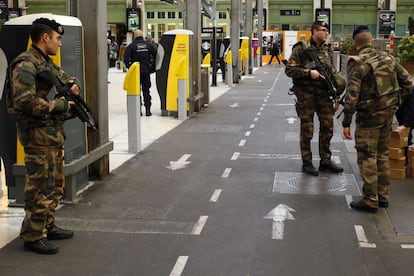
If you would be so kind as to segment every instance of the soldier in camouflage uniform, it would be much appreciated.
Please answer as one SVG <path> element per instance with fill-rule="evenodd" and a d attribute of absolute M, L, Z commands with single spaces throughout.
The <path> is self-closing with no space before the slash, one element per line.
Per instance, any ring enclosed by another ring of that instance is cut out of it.
<path fill-rule="evenodd" d="M 377 212 L 378 207 L 388 208 L 389 202 L 390 172 L 388 155 L 390 138 L 392 127 L 393 117 L 399 105 L 410 92 L 412 85 L 407 71 L 385 52 L 377 51 L 372 45 L 372 35 L 367 26 L 359 26 L 353 33 L 354 45 L 358 51 L 358 56 L 350 57 L 347 72 L 348 84 L 344 107 L 343 134 L 346 139 L 352 139 L 350 128 L 353 114 L 356 113 L 355 147 L 357 151 L 358 164 L 363 182 L 363 199 L 351 202 L 350 206 L 354 209 L 372 213 Z"/>
<path fill-rule="evenodd" d="M 333 117 L 335 112 L 338 107 L 338 101 L 336 97 L 333 102 L 329 96 L 327 86 L 322 76 L 317 70 L 307 66 L 312 63 L 312 60 L 305 50 L 310 46 L 316 47 L 316 53 L 322 63 L 331 66 L 334 71 L 332 52 L 329 45 L 325 41 L 329 32 L 328 26 L 325 22 L 315 21 L 311 27 L 312 36 L 309 41 L 300 41 L 293 46 L 292 53 L 286 65 L 285 74 L 293 79 L 293 88 L 296 98 L 296 110 L 301 123 L 300 134 L 300 145 L 303 165 L 302 171 L 311 175 L 318 176 L 319 173 L 313 165 L 312 160 L 311 142 L 314 131 L 314 113 L 316 112 L 320 122 L 319 145 L 320 164 L 319 171 L 325 171 L 335 173 L 343 172 L 343 169 L 332 163 L 331 159 L 330 142 L 333 135 Z"/>
<path fill-rule="evenodd" d="M 18 137 L 24 148 L 25 156 L 25 164 L 27 173 L 25 188 L 25 217 L 23 221 L 20 236 L 24 241 L 24 249 L 38 253 L 53 254 L 58 252 L 58 246 L 49 240 L 72 238 L 74 232 L 57 227 L 54 222 L 54 213 L 63 194 L 63 176 L 62 172 L 63 160 L 62 152 L 64 141 L 64 133 L 63 126 L 64 120 L 71 117 L 70 109 L 74 102 L 69 102 L 64 98 L 54 96 L 54 87 L 57 83 L 64 84 L 72 83 L 70 91 L 75 95 L 79 94 L 80 82 L 74 78 L 70 76 L 53 63 L 48 55 L 55 55 L 62 44 L 61 39 L 64 32 L 63 27 L 55 21 L 40 17 L 33 22 L 30 35 L 33 43 L 29 50 L 19 55 L 10 66 L 9 77 L 11 81 L 11 88 L 8 94 L 8 111 L 16 119 Z M 49 79 L 41 77 L 41 72 L 49 74 Z"/>

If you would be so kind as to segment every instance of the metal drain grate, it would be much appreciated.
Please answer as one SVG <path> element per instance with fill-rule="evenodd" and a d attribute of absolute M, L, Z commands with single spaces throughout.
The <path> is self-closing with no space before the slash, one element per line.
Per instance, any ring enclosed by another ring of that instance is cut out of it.
<path fill-rule="evenodd" d="M 393 225 L 395 231 L 397 235 L 408 236 L 414 235 L 414 221 L 412 215 L 414 212 L 414 205 L 405 203 L 406 204 L 400 204 L 399 202 L 395 203 L 393 202 L 390 207 L 385 210 L 388 212 L 391 221 Z"/>
<path fill-rule="evenodd" d="M 361 195 L 361 193 L 355 178 L 353 174 L 320 174 L 320 177 L 309 176 L 305 174 L 296 172 L 275 172 L 275 175 L 273 188 L 273 192 L 296 194 L 323 194 L 346 195 Z"/>

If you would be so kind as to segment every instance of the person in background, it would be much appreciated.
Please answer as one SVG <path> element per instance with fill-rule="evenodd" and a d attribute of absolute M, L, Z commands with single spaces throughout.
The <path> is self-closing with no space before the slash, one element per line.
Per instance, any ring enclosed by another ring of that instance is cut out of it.
<path fill-rule="evenodd" d="M 63 26 L 53 20 L 45 18 L 40 18 L 33 21 L 30 36 L 33 43 L 29 50 L 19 55 L 10 65 L 10 72 L 11 90 L 8 96 L 8 111 L 16 121 L 18 138 L 24 148 L 25 158 L 25 165 L 27 173 L 25 187 L 25 215 L 19 236 L 23 239 L 25 249 L 36 253 L 49 254 L 57 253 L 59 248 L 57 244 L 51 242 L 50 240 L 66 239 L 73 237 L 73 232 L 56 226 L 54 214 L 64 192 L 63 187 L 63 157 L 64 133 L 63 124 L 65 120 L 71 118 L 70 108 L 74 103 L 62 97 L 57 97 L 51 93 L 56 85 L 71 85 L 69 91 L 75 95 L 80 94 L 80 83 L 76 78 L 65 73 L 61 68 L 54 64 L 49 55 L 56 55 L 62 44 L 61 40 L 64 33 Z"/>
<path fill-rule="evenodd" d="M 123 60 L 124 58 L 125 51 L 128 45 L 128 43 L 127 43 L 125 38 L 123 38 L 121 45 L 119 48 L 119 58 L 122 65 L 121 67 L 122 67 L 123 72 L 124 72 L 128 71 L 125 69 L 127 69 L 125 65 Z"/>
<path fill-rule="evenodd" d="M 134 41 L 128 45 L 125 51 L 124 58 L 124 65 L 128 68 L 135 62 L 140 62 L 140 77 L 143 97 L 144 99 L 144 104 L 146 111 L 146 116 L 151 116 L 151 100 L 150 89 L 151 85 L 150 74 L 153 73 L 155 64 L 157 50 L 153 43 L 145 40 L 144 39 L 142 30 L 134 30 Z"/>
<path fill-rule="evenodd" d="M 276 58 L 280 66 L 281 64 L 279 57 L 280 52 L 279 47 L 277 41 L 273 41 L 272 46 L 271 53 L 271 57 L 269 61 L 269 65 L 273 64 L 272 63 L 273 58 L 276 57 Z"/>
<path fill-rule="evenodd" d="M 412 84 L 408 72 L 387 53 L 376 50 L 372 45 L 372 35 L 367 26 L 360 26 L 353 31 L 354 46 L 358 52 L 358 56 L 350 56 L 347 68 L 347 91 L 344 104 L 343 134 L 346 139 L 353 139 L 350 130 L 353 114 L 356 113 L 355 145 L 358 163 L 363 184 L 363 195 L 362 199 L 352 201 L 349 206 L 355 210 L 373 213 L 377 212 L 378 207 L 387 208 L 389 204 L 390 183 L 389 146 L 394 115 L 400 103 L 410 94 Z"/>
<path fill-rule="evenodd" d="M 399 124 L 399 125 L 396 129 L 397 132 L 401 132 L 403 130 L 407 128 L 411 128 L 411 129 L 410 133 L 409 131 L 408 142 L 410 146 L 413 143 L 412 138 L 412 132 L 414 128 L 414 87 L 412 87 L 410 95 L 406 97 L 401 107 L 397 110 L 396 115 L 397 120 Z"/>

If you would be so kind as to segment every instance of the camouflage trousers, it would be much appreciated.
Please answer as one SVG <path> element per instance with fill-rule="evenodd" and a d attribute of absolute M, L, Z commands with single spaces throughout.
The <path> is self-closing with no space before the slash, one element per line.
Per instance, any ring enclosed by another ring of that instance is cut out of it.
<path fill-rule="evenodd" d="M 357 158 L 361 176 L 363 180 L 363 188 L 364 200 L 370 207 L 378 207 L 378 201 L 388 201 L 389 197 L 390 179 L 389 154 L 389 145 L 391 133 L 393 117 L 391 115 L 381 119 L 382 126 L 373 128 L 357 126 L 355 132 L 355 147 L 357 151 Z"/>
<path fill-rule="evenodd" d="M 331 162 L 330 142 L 333 135 L 333 123 L 334 109 L 332 101 L 329 98 L 326 91 L 320 91 L 320 94 L 316 93 L 310 93 L 309 89 L 299 88 L 294 88 L 295 94 L 297 98 L 296 105 L 296 109 L 298 116 L 300 119 L 300 144 L 302 160 L 304 164 L 308 164 L 312 163 L 311 141 L 313 137 L 314 129 L 314 114 L 316 113 L 318 117 L 320 126 L 319 135 L 319 153 L 321 161 L 321 164 L 327 164 Z"/>
<path fill-rule="evenodd" d="M 52 146 L 38 146 L 36 147 L 25 147 L 25 163 L 27 173 L 25 187 L 25 217 L 22 223 L 20 237 L 26 241 L 34 241 L 43 238 L 47 236 L 46 226 L 54 222 L 54 214 L 59 202 L 63 195 L 63 181 L 64 177 L 62 171 L 63 164 L 62 147 Z"/>

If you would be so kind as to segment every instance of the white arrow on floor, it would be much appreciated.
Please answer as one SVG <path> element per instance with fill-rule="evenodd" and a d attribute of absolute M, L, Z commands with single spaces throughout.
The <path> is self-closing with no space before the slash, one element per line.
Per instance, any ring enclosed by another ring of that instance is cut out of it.
<path fill-rule="evenodd" d="M 287 120 L 289 124 L 294 124 L 294 122 L 298 119 L 291 117 L 287 119 L 285 120 Z"/>
<path fill-rule="evenodd" d="M 232 108 L 239 107 L 239 103 L 235 103 L 229 106 Z"/>
<path fill-rule="evenodd" d="M 284 204 L 280 204 L 273 209 L 264 217 L 262 218 L 267 219 L 273 219 L 272 232 L 272 239 L 276 239 L 280 240 L 283 239 L 284 235 L 284 222 L 286 219 L 291 220 L 295 220 L 295 219 L 291 213 L 292 212 L 297 211 L 292 208 Z"/>
<path fill-rule="evenodd" d="M 186 166 L 192 162 L 186 160 L 192 155 L 190 154 L 184 154 L 181 158 L 176 161 L 170 161 L 170 166 L 167 166 L 165 167 L 173 171 L 176 170 L 184 168 L 186 168 Z"/>

